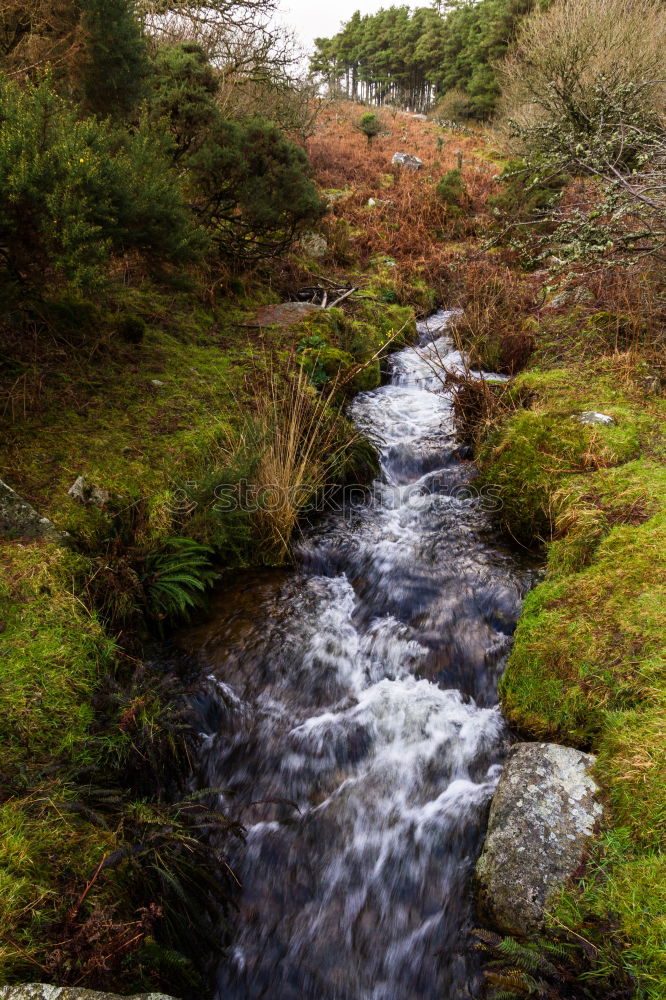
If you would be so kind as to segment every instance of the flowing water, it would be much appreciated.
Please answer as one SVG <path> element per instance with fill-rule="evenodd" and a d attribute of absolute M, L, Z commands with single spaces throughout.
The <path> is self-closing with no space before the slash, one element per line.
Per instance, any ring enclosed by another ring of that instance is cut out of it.
<path fill-rule="evenodd" d="M 469 486 L 474 467 L 459 458 L 450 397 L 433 367 L 462 365 L 445 331 L 452 315 L 442 312 L 419 326 L 419 345 L 391 357 L 390 384 L 355 398 L 352 418 L 381 448 L 381 477 L 365 495 L 349 496 L 339 509 L 326 514 L 300 545 L 295 572 L 252 575 L 217 596 L 211 621 L 189 632 L 185 643 L 197 652 L 215 702 L 201 690 L 201 718 L 205 734 L 201 780 L 210 787 L 229 789 L 248 829 L 247 844 L 232 861 L 243 888 L 236 941 L 219 970 L 217 1000 L 456 1000 L 477 995 L 479 969 L 468 937 L 472 919 L 470 875 L 482 841 L 488 808 L 509 738 L 496 702 L 496 691 L 523 595 L 531 583 L 531 570 L 500 543 L 491 528 L 492 493 L 481 497 Z"/>

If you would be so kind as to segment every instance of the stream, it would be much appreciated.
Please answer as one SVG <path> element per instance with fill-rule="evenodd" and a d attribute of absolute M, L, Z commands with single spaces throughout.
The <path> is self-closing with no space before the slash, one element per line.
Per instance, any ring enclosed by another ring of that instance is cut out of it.
<path fill-rule="evenodd" d="M 348 495 L 345 503 L 323 515 L 299 543 L 295 570 L 250 574 L 215 595 L 210 621 L 189 630 L 182 640 L 203 667 L 202 685 L 216 692 L 216 711 L 202 692 L 202 785 L 230 790 L 229 810 L 247 825 L 247 842 L 230 861 L 242 885 L 236 937 L 218 972 L 217 1000 L 456 1000 L 477 996 L 481 970 L 469 933 L 473 925 L 471 873 L 482 844 L 488 808 L 511 739 L 497 705 L 497 689 L 522 600 L 532 583 L 533 567 L 499 539 L 492 525 L 493 491 L 481 497 L 470 485 L 475 471 L 456 440 L 451 396 L 433 369 L 433 363 L 453 368 L 464 364 L 446 332 L 453 314 L 443 311 L 419 324 L 419 343 L 390 357 L 390 383 L 358 396 L 351 405 L 351 418 L 381 449 L 381 475 L 369 490 Z"/>

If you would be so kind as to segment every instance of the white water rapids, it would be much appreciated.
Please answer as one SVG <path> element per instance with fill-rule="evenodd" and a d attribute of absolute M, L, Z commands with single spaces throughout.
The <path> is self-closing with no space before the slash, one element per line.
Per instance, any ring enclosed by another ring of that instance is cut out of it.
<path fill-rule="evenodd" d="M 493 497 L 480 498 L 468 487 L 474 468 L 458 458 L 451 397 L 432 367 L 462 364 L 445 331 L 451 314 L 442 312 L 420 326 L 420 345 L 392 356 L 390 384 L 356 397 L 352 418 L 380 446 L 382 474 L 368 495 L 321 519 L 302 544 L 295 572 L 261 576 L 219 593 L 211 622 L 189 636 L 223 707 L 208 728 L 202 770 L 205 785 L 230 789 L 248 827 L 247 844 L 232 861 L 242 886 L 236 938 L 219 969 L 218 1000 L 456 1000 L 478 994 L 478 964 L 467 933 L 472 925 L 470 874 L 481 844 L 488 805 L 500 772 L 508 738 L 496 701 L 496 689 L 530 573 L 493 533 L 489 509 Z"/>

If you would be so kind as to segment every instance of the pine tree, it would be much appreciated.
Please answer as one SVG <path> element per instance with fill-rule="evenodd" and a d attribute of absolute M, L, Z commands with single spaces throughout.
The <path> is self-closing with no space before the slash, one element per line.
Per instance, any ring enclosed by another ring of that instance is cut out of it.
<path fill-rule="evenodd" d="M 76 72 L 78 96 L 84 109 L 101 117 L 128 118 L 143 93 L 148 70 L 148 61 L 146 45 L 136 13 L 134 0 L 81 0 L 82 15 L 80 28 L 83 42 L 83 53 Z"/>

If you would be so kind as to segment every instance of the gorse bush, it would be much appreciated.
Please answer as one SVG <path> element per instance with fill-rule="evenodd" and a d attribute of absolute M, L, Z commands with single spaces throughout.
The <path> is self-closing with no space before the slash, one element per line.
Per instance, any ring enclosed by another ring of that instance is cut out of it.
<path fill-rule="evenodd" d="M 376 114 L 369 112 L 362 115 L 356 127 L 358 131 L 362 133 L 367 139 L 369 145 L 371 145 L 373 138 L 380 133 L 382 126 L 380 120 Z"/>
<path fill-rule="evenodd" d="M 95 286 L 104 280 L 104 267 L 114 255 L 132 252 L 143 254 L 149 260 L 178 264 L 196 259 L 205 240 L 195 227 L 176 180 L 170 172 L 164 150 L 165 142 L 152 130 L 131 135 L 91 118 L 78 119 L 74 108 L 55 94 L 48 79 L 22 87 L 0 78 L 0 253 L 5 272 L 16 282 L 42 284 L 61 275 L 77 286 Z"/>
<path fill-rule="evenodd" d="M 245 261 L 272 257 L 288 249 L 300 232 L 317 222 L 325 213 L 326 208 L 310 178 L 306 153 L 283 136 L 277 128 L 260 119 L 244 124 L 220 121 L 211 131 L 210 145 L 191 161 L 192 175 L 198 180 L 194 203 L 196 213 L 208 228 L 215 243 L 223 255 Z"/>
<path fill-rule="evenodd" d="M 455 168 L 446 172 L 437 186 L 436 190 L 438 196 L 447 207 L 447 214 L 454 218 L 462 215 L 464 205 L 467 200 L 467 193 L 460 169 Z"/>

